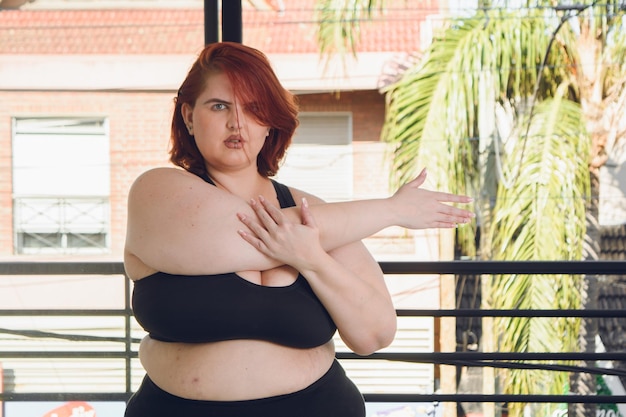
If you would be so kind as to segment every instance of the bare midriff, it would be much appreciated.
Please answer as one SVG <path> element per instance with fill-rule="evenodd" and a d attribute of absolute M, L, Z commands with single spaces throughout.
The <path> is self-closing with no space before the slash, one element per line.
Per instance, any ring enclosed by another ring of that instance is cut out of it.
<path fill-rule="evenodd" d="M 335 352 L 332 340 L 324 345 L 309 349 L 292 348 L 258 340 L 233 340 L 209 343 L 194 344 L 162 342 L 146 336 L 141 343 L 139 353 L 141 362 L 153 382 L 162 389 L 176 396 L 195 400 L 236 401 L 263 398 L 290 393 L 306 388 L 325 374 L 332 364 Z"/>

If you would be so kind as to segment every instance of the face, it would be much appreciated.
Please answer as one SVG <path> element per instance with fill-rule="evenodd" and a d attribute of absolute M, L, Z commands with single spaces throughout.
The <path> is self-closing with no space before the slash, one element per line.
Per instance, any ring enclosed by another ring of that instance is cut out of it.
<path fill-rule="evenodd" d="M 194 137 L 197 145 L 206 162 L 209 175 L 213 172 L 231 172 L 245 170 L 257 171 L 257 157 L 269 132 L 269 127 L 259 124 L 248 110 L 250 103 L 242 103 L 235 95 L 229 78 L 224 73 L 216 73 L 209 76 L 204 91 L 200 94 L 193 107 L 185 103 L 181 109 L 185 123 Z"/>

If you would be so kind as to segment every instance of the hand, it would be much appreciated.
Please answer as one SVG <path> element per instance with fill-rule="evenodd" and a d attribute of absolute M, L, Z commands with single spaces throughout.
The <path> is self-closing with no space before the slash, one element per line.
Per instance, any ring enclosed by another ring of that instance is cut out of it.
<path fill-rule="evenodd" d="M 262 253 L 285 264 L 298 269 L 315 253 L 317 247 L 320 254 L 324 252 L 320 243 L 319 230 L 306 200 L 302 199 L 301 212 L 301 223 L 295 223 L 287 218 L 280 209 L 272 205 L 261 196 L 258 201 L 252 200 L 251 205 L 257 216 L 258 221 L 240 213 L 237 214 L 240 221 L 248 227 L 249 231 L 239 230 L 238 233 L 249 243 Z"/>
<path fill-rule="evenodd" d="M 474 200 L 467 196 L 426 190 L 419 187 L 426 181 L 426 170 L 422 170 L 420 174 L 415 179 L 399 188 L 395 194 L 390 198 L 395 211 L 399 217 L 398 225 L 410 229 L 445 228 L 453 228 L 461 224 L 469 223 L 475 216 L 473 212 L 455 207 L 444 203 L 470 203 Z"/>

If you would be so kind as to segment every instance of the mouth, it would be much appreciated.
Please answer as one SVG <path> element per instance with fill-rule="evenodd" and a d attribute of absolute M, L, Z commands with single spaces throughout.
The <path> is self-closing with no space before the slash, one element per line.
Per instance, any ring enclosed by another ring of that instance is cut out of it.
<path fill-rule="evenodd" d="M 239 149 L 243 147 L 244 140 L 238 135 L 233 135 L 226 139 L 224 142 L 227 147 L 233 149 Z"/>

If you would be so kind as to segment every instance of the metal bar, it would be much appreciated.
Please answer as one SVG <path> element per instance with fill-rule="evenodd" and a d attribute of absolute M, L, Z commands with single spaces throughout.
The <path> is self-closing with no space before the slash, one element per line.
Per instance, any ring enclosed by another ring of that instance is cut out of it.
<path fill-rule="evenodd" d="M 499 317 L 575 317 L 598 318 L 609 317 L 613 318 L 622 317 L 626 317 L 626 310 L 615 310 L 593 309 L 586 310 L 566 309 L 561 309 L 531 310 L 527 309 L 509 310 L 485 309 L 454 309 L 440 310 L 434 309 L 430 310 L 414 309 L 403 309 L 395 311 L 399 317 Z"/>
<path fill-rule="evenodd" d="M 609 404 L 626 403 L 626 396 L 622 395 L 592 395 L 588 396 L 580 395 L 519 395 L 497 394 L 490 395 L 480 394 L 387 394 L 378 393 L 374 394 L 364 394 L 364 397 L 367 402 L 418 402 L 422 403 L 427 402 L 468 402 L 523 403 L 570 403 Z"/>
<path fill-rule="evenodd" d="M 577 352 L 543 353 L 493 352 L 447 352 L 407 353 L 393 352 L 377 353 L 367 356 L 362 356 L 349 352 L 337 352 L 336 357 L 340 359 L 379 360 L 388 360 L 408 362 L 443 363 L 450 363 L 460 361 L 491 361 L 495 360 L 526 361 L 565 361 L 588 360 L 613 360 L 626 361 L 626 352 L 611 352 L 591 353 Z M 0 358 L 19 358 L 23 359 L 52 358 L 72 358 L 76 359 L 87 358 L 95 358 L 124 359 L 128 355 L 135 359 L 139 354 L 135 351 L 7 351 L 0 351 Z"/>
<path fill-rule="evenodd" d="M 555 274 L 592 275 L 626 275 L 626 261 L 435 261 L 433 262 L 379 262 L 384 273 L 391 274 L 446 274 L 471 275 L 490 274 L 494 275 L 505 274 L 527 274 L 531 275 L 544 274 L 551 275 Z M 119 262 L 0 262 L 0 275 L 48 275 L 97 274 L 108 275 L 124 273 L 123 263 Z"/>
<path fill-rule="evenodd" d="M 567 361 L 611 360 L 626 361 L 626 352 L 606 352 L 596 353 L 574 352 L 551 352 L 545 353 L 523 352 L 409 352 L 385 352 L 377 353 L 367 356 L 361 356 L 351 352 L 336 352 L 336 358 L 343 360 L 386 360 L 406 362 L 423 363 L 452 364 L 473 362 L 478 366 L 489 366 L 489 362 L 479 363 L 486 361 Z M 0 358 L 36 359 L 40 358 L 53 359 L 73 359 L 96 358 L 117 359 L 138 358 L 138 351 L 123 351 L 0 351 Z M 523 363 L 519 365 L 524 368 Z"/>
<path fill-rule="evenodd" d="M 18 393 L 0 392 L 0 401 L 57 401 L 61 402 L 78 400 L 83 401 L 122 401 L 126 402 L 131 396 L 127 393 L 94 393 L 90 392 L 76 393 L 48 393 L 44 392 L 38 393 Z"/>
<path fill-rule="evenodd" d="M 125 352 L 126 356 L 125 361 L 125 390 L 127 394 L 132 394 L 132 353 L 133 355 L 132 346 L 134 340 L 132 336 L 131 321 L 131 314 L 125 316 L 124 320 L 125 330 Z M 131 288 L 130 279 L 127 278 L 124 283 L 124 304 L 127 311 L 132 311 L 131 300 Z"/>
<path fill-rule="evenodd" d="M 242 4 L 241 0 L 222 0 L 222 40 L 233 42 L 242 43 Z"/>
<path fill-rule="evenodd" d="M 0 359 L 12 358 L 13 359 L 95 359 L 125 359 L 129 354 L 131 358 L 137 358 L 139 353 L 135 351 L 127 352 L 124 349 L 119 351 L 0 351 Z"/>
<path fill-rule="evenodd" d="M 565 309 L 529 310 L 525 309 L 513 310 L 484 309 L 450 309 L 446 310 L 430 309 L 400 309 L 395 311 L 399 317 L 584 317 L 591 318 L 614 317 L 626 317 L 626 310 L 575 310 Z M 0 316 L 116 316 L 132 316 L 132 310 L 128 309 L 94 310 L 78 309 L 34 309 L 14 310 L 0 309 Z"/>
<path fill-rule="evenodd" d="M 469 275 L 492 274 L 528 274 L 532 275 L 543 274 L 601 275 L 607 275 L 611 274 L 620 275 L 626 274 L 626 261 L 467 261 L 457 260 L 455 261 L 411 262 L 380 262 L 381 267 L 385 273 L 392 274 L 446 274 Z"/>
<path fill-rule="evenodd" d="M 125 337 L 97 336 L 80 334 L 69 334 L 54 332 L 49 332 L 34 330 L 19 330 L 3 328 L 0 328 L 0 334 L 7 334 L 19 336 L 32 339 L 57 339 L 76 342 L 102 342 L 125 343 L 129 340 Z M 142 339 L 131 339 L 133 343 L 139 343 Z"/>
<path fill-rule="evenodd" d="M 626 360 L 626 351 L 619 352 L 598 352 L 594 353 L 576 352 L 463 352 L 410 352 L 406 353 L 394 352 L 384 352 L 376 353 L 366 356 L 360 356 L 351 352 L 337 352 L 336 357 L 340 359 L 381 360 L 379 359 L 412 362 L 418 362 L 439 363 L 453 361 L 478 361 L 499 360 L 522 361 L 559 361 L 598 360 Z"/>
<path fill-rule="evenodd" d="M 620 395 L 592 395 L 588 396 L 578 395 L 527 395 L 495 394 L 491 395 L 477 394 L 404 394 L 364 393 L 364 397 L 367 402 L 417 402 L 421 403 L 456 402 L 480 402 L 513 403 L 518 402 L 527 403 L 577 403 L 600 404 L 611 404 L 626 403 L 626 396 Z M 47 393 L 0 393 L 0 401 L 70 401 L 74 400 L 93 401 L 127 401 L 130 396 L 126 393 Z"/>
<path fill-rule="evenodd" d="M 219 42 L 219 30 L 218 32 L 219 25 L 218 0 L 204 0 L 204 39 L 205 45 L 213 43 Z"/>
<path fill-rule="evenodd" d="M 0 310 L 0 316 L 123 316 L 125 321 L 125 335 L 114 340 L 125 343 L 122 351 L 0 351 L 0 358 L 37 359 L 99 359 L 124 360 L 126 373 L 124 393 L 0 393 L 0 401 L 66 401 L 75 399 L 99 401 L 126 401 L 130 398 L 132 386 L 131 371 L 132 360 L 138 357 L 138 352 L 132 350 L 133 344 L 140 340 L 131 338 L 132 311 L 130 306 L 131 282 L 125 277 L 125 309 L 91 310 L 62 309 L 58 310 L 30 309 L 26 310 Z M 443 352 L 407 353 L 381 352 L 365 357 L 349 352 L 338 352 L 337 358 L 344 359 L 401 361 L 411 363 L 426 363 L 499 368 L 532 368 L 552 370 L 574 369 L 578 372 L 621 376 L 626 371 L 594 367 L 590 368 L 562 365 L 562 361 L 626 360 L 626 351 L 618 352 L 587 353 L 581 352 L 537 353 L 499 352 Z M 626 261 L 522 261 L 518 262 L 500 261 L 439 261 L 435 262 L 380 262 L 383 271 L 388 274 L 453 274 L 460 275 L 475 274 L 511 274 L 546 275 L 563 274 L 596 275 L 605 274 L 625 275 L 626 271 Z M 376 394 L 364 394 L 366 401 L 380 402 L 501 402 L 626 403 L 626 396 L 524 395 L 444 394 Z M 0 266 L 0 275 L 125 275 L 122 262 L 2 262 Z M 461 317 L 626 317 L 626 311 L 619 310 L 489 310 L 471 309 L 449 310 L 418 310 L 402 309 L 397 311 L 398 316 Z M 32 336 L 54 337 L 40 332 Z M 86 339 L 101 340 L 87 335 Z"/>
<path fill-rule="evenodd" d="M 113 275 L 124 274 L 124 267 L 122 262 L 38 262 L 0 262 L 0 275 Z"/>
<path fill-rule="evenodd" d="M 45 316 L 49 317 L 54 316 L 99 316 L 97 317 L 106 316 L 122 316 L 133 315 L 132 310 L 128 309 L 116 309 L 98 310 L 76 309 L 32 309 L 16 310 L 0 309 L 0 316 Z"/>

